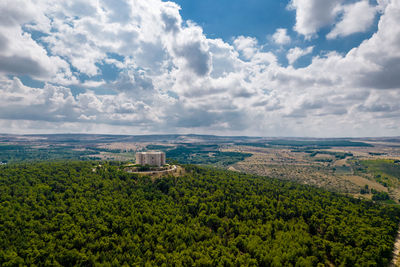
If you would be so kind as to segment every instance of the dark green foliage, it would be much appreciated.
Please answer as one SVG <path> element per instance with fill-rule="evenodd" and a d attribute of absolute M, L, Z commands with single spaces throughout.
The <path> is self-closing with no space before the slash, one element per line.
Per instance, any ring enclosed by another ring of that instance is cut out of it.
<path fill-rule="evenodd" d="M 160 145 L 147 145 L 146 148 L 150 150 L 160 150 L 164 151 L 164 150 L 172 148 L 170 147 L 172 146 Z"/>
<path fill-rule="evenodd" d="M 382 192 L 372 189 L 371 190 L 372 195 L 373 193 L 372 200 L 380 201 L 389 200 L 390 198 L 387 192 Z"/>
<path fill-rule="evenodd" d="M 139 165 L 138 170 L 139 171 L 143 172 L 144 171 L 150 171 L 152 166 L 151 166 L 147 164 L 145 165 Z"/>
<path fill-rule="evenodd" d="M 385 153 L 375 152 L 369 152 L 367 153 L 373 156 L 378 156 L 385 155 Z"/>
<path fill-rule="evenodd" d="M 324 158 L 318 158 L 314 160 L 317 162 L 332 162 L 333 160 L 332 159 Z"/>
<path fill-rule="evenodd" d="M 400 210 L 396 207 L 376 204 L 297 184 L 215 169 L 186 166 L 187 175 L 183 177 L 168 177 L 151 182 L 149 178 L 137 176 L 121 171 L 118 164 L 102 163 L 102 167 L 93 162 L 72 162 L 11 165 L 0 167 L 0 266 L 41 265 L 92 266 L 96 265 L 117 266 L 124 265 L 159 266 L 315 266 L 319 264 L 339 266 L 386 266 L 389 261 L 400 215 Z"/>
<path fill-rule="evenodd" d="M 360 190 L 360 194 L 369 194 L 370 193 L 369 186 L 367 185 L 365 185 L 363 189 L 362 187 Z"/>
<path fill-rule="evenodd" d="M 103 148 L 92 146 L 90 147 L 86 147 L 92 151 L 101 152 L 119 153 L 121 152 L 121 149 L 109 149 Z M 93 154 L 93 152 L 90 153 Z M 95 154 L 97 154 L 96 152 Z"/>
<path fill-rule="evenodd" d="M 369 194 L 369 191 L 368 191 L 363 188 L 360 189 L 360 194 Z"/>
<path fill-rule="evenodd" d="M 180 145 L 173 149 L 166 151 L 166 157 L 170 159 L 175 160 L 182 164 L 196 164 L 213 165 L 224 166 L 231 165 L 253 155 L 249 153 L 231 152 L 222 152 L 218 150 L 219 146 L 217 145 L 206 145 L 186 144 L 184 145 Z"/>
<path fill-rule="evenodd" d="M 318 154 L 322 154 L 335 156 L 336 159 L 343 159 L 347 157 L 351 157 L 354 155 L 351 153 L 340 152 L 324 151 L 319 151 L 321 150 L 313 151 L 308 150 L 303 152 L 308 153 L 310 153 L 310 157 L 314 157 Z"/>
<path fill-rule="evenodd" d="M 5 151 L 9 151 L 23 149 L 24 147 L 25 146 L 17 145 L 0 145 L 0 150 L 1 152 Z"/>
<path fill-rule="evenodd" d="M 88 157 L 91 155 L 99 154 L 99 151 L 89 150 L 78 150 L 73 146 L 58 146 L 38 147 L 23 145 L 0 145 L 0 162 L 6 162 L 10 163 L 21 162 L 27 162 L 42 161 L 67 159 L 70 160 L 76 160 L 80 159 L 95 160 L 100 159 L 95 157 Z"/>

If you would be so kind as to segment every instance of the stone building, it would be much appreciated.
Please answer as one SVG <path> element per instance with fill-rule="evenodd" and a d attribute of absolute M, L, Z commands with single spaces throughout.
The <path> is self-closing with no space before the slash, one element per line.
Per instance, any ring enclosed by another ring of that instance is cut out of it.
<path fill-rule="evenodd" d="M 145 165 L 160 166 L 165 165 L 166 161 L 165 153 L 164 152 L 152 151 L 150 152 L 137 152 L 136 155 L 136 164 Z"/>

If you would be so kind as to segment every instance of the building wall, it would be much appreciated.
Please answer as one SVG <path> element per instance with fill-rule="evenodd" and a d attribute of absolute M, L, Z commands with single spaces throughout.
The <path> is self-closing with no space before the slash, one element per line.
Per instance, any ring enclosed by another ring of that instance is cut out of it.
<path fill-rule="evenodd" d="M 151 165 L 160 166 L 164 165 L 166 161 L 165 154 L 164 152 L 137 152 L 136 155 L 136 164 L 145 165 Z"/>

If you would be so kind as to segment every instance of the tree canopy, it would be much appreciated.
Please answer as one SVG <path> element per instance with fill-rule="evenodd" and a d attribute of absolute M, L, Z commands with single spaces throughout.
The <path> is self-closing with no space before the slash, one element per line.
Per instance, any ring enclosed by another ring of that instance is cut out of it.
<path fill-rule="evenodd" d="M 195 266 L 323 266 L 331 264 L 338 266 L 383 266 L 389 263 L 400 214 L 399 208 L 356 199 L 312 187 L 251 175 L 204 167 L 186 166 L 186 174 L 181 177 L 166 177 L 152 182 L 149 177 L 140 177 L 123 171 L 113 164 L 93 162 L 74 162 L 60 163 L 54 162 L 0 166 L 0 266 L 35 265 L 93 266 L 97 265 L 116 266 L 124 265 Z"/>

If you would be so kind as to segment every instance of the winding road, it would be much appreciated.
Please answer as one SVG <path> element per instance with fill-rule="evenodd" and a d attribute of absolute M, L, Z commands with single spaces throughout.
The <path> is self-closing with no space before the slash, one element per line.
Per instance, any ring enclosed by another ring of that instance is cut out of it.
<path fill-rule="evenodd" d="M 399 227 L 397 235 L 395 242 L 393 251 L 393 255 L 391 263 L 388 265 L 391 267 L 396 267 L 400 266 L 400 232 L 400 227 Z"/>

